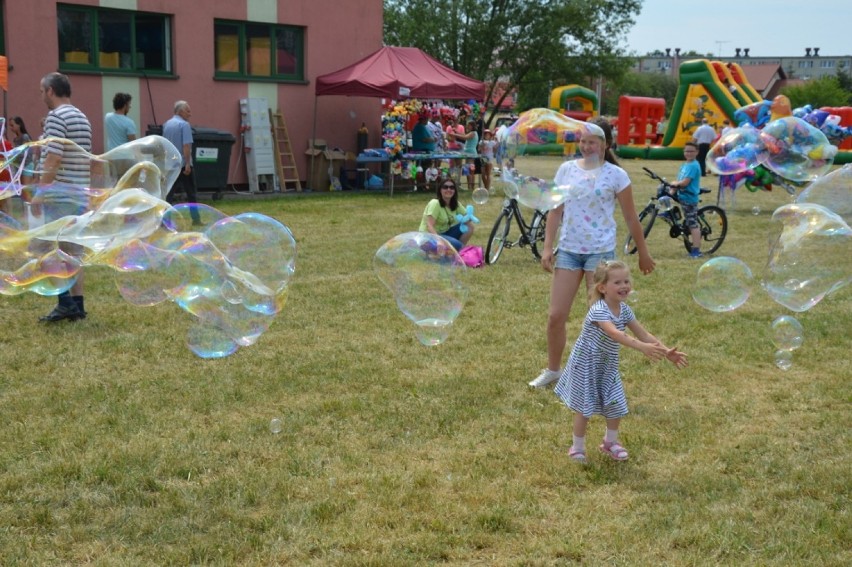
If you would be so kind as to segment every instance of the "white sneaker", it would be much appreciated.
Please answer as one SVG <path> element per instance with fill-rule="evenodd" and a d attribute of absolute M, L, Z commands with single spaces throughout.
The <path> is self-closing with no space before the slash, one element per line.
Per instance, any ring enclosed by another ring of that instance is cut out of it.
<path fill-rule="evenodd" d="M 528 383 L 530 387 L 539 388 L 543 388 L 552 383 L 557 381 L 560 377 L 561 373 L 560 371 L 553 371 L 545 368 L 538 377 Z"/>

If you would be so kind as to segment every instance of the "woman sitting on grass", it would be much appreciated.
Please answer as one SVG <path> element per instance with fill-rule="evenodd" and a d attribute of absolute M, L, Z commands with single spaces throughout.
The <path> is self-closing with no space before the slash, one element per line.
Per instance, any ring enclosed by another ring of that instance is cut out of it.
<path fill-rule="evenodd" d="M 432 233 L 441 236 L 451 243 L 455 249 L 459 250 L 468 243 L 474 231 L 474 227 L 471 221 L 465 223 L 466 231 L 462 231 L 462 224 L 457 221 L 456 214 L 464 215 L 465 211 L 458 203 L 458 192 L 455 180 L 447 176 L 439 182 L 435 199 L 430 200 L 423 213 L 419 231 Z"/>

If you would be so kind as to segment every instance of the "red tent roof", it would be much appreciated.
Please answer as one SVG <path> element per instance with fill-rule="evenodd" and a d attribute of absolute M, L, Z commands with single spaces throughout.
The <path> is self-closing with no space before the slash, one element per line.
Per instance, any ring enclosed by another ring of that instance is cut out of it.
<path fill-rule="evenodd" d="M 469 78 L 445 66 L 419 49 L 407 47 L 384 47 L 356 63 L 337 71 L 316 78 L 316 95 L 333 95 L 398 98 L 471 99 L 482 101 L 485 94 L 485 83 Z"/>

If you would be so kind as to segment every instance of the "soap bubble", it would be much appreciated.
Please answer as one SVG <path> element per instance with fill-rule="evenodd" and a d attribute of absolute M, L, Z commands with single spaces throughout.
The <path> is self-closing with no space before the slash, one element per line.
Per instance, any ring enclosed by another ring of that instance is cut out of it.
<path fill-rule="evenodd" d="M 550 109 L 535 108 L 521 114 L 518 120 L 504 131 L 500 137 L 501 148 L 506 159 L 514 163 L 514 168 L 508 167 L 501 174 L 504 192 L 508 195 L 517 194 L 518 201 L 529 208 L 545 211 L 561 205 L 568 197 L 571 188 L 566 186 L 558 186 L 551 180 L 540 179 L 525 172 L 523 157 L 546 154 L 554 154 L 574 157 L 582 134 L 590 132 L 603 137 L 603 131 L 596 125 L 576 120 Z"/>
<path fill-rule="evenodd" d="M 546 211 L 561 205 L 569 198 L 570 186 L 558 186 L 551 180 L 542 179 L 532 176 L 520 175 L 516 170 L 505 170 L 502 182 L 509 185 L 508 192 L 505 187 L 503 192 L 516 193 L 516 198 L 518 202 L 530 208 L 542 211 Z"/>
<path fill-rule="evenodd" d="M 753 215 L 757 216 L 760 215 L 761 211 L 760 207 L 758 206 L 754 206 L 751 211 Z"/>
<path fill-rule="evenodd" d="M 852 164 L 847 164 L 840 168 L 835 170 L 817 179 L 801 192 L 796 200 L 797 203 L 810 203 L 823 206 L 843 218 L 848 226 L 852 221 Z"/>
<path fill-rule="evenodd" d="M 271 433 L 276 434 L 280 434 L 283 429 L 282 421 L 278 418 L 274 418 L 270 420 L 269 428 Z"/>
<path fill-rule="evenodd" d="M 739 259 L 731 257 L 717 257 L 706 262 L 699 268 L 696 278 L 696 282 L 692 295 L 694 300 L 701 306 L 713 312 L 725 312 L 732 311 L 744 304 L 750 296 L 753 282 L 753 276 L 749 267 Z"/>
<path fill-rule="evenodd" d="M 382 283 L 389 289 L 402 313 L 416 325 L 418 339 L 423 345 L 434 346 L 444 342 L 456 317 L 460 314 L 467 297 L 467 289 L 462 280 L 466 267 L 457 252 L 448 241 L 439 236 L 424 232 L 409 232 L 398 235 L 387 241 L 376 253 L 373 260 L 374 271 Z"/>
<path fill-rule="evenodd" d="M 481 186 L 472 192 L 472 199 L 476 204 L 481 205 L 485 204 L 489 198 L 489 191 Z"/>
<path fill-rule="evenodd" d="M 780 350 L 775 353 L 775 365 L 780 369 L 784 371 L 789 370 L 792 366 L 792 352 L 788 350 Z"/>
<path fill-rule="evenodd" d="M 767 156 L 763 163 L 774 172 L 787 179 L 798 182 L 811 180 L 830 171 L 838 147 L 830 144 L 824 133 L 800 118 L 789 116 L 780 118 L 766 125 L 760 132 L 760 138 L 767 150 Z"/>
<path fill-rule="evenodd" d="M 760 138 L 760 131 L 751 125 L 744 125 L 733 129 L 719 139 L 710 149 L 707 156 L 706 165 L 712 172 L 721 175 L 729 175 L 752 169 L 768 157 L 764 143 Z"/>
<path fill-rule="evenodd" d="M 803 203 L 786 205 L 778 208 L 772 215 L 772 220 L 781 224 L 781 232 L 771 246 L 768 263 L 761 284 L 776 302 L 796 312 L 803 312 L 813 307 L 828 294 L 841 288 L 852 281 L 852 257 L 849 252 L 852 241 L 852 230 L 838 215 L 819 205 Z"/>
<path fill-rule="evenodd" d="M 803 329 L 798 320 L 790 316 L 784 315 L 775 319 L 772 324 L 772 337 L 773 343 L 779 351 L 791 351 L 800 347 L 803 343 Z"/>
<path fill-rule="evenodd" d="M 20 171 L 13 172 L 3 191 L 20 195 L 26 207 L 27 226 L 3 214 L 0 220 L 0 295 L 15 295 L 29 291 L 44 295 L 55 295 L 70 288 L 82 267 L 96 265 L 113 269 L 120 294 L 133 305 L 152 305 L 169 300 L 195 317 L 186 334 L 189 349 L 201 358 L 220 358 L 256 342 L 285 304 L 288 283 L 295 270 L 295 240 L 286 226 L 266 216 L 248 212 L 231 218 L 207 205 L 187 204 L 172 206 L 163 199 L 180 171 L 180 153 L 167 139 L 155 135 L 130 142 L 100 156 L 90 154 L 68 140 L 50 138 L 29 144 L 31 148 L 58 145 L 88 161 L 91 166 L 90 186 L 56 183 L 44 185 L 20 185 Z"/>

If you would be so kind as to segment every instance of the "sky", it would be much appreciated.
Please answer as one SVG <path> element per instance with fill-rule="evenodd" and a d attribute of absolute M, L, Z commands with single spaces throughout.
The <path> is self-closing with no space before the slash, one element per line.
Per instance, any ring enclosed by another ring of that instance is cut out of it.
<path fill-rule="evenodd" d="M 679 48 L 683 51 L 693 50 L 699 53 L 711 53 L 717 57 L 733 57 L 735 47 L 750 48 L 751 56 L 804 56 L 806 47 L 820 47 L 820 55 L 839 56 L 852 55 L 852 0 L 716 0 L 709 2 L 690 0 L 643 0 L 640 14 L 635 19 L 636 23 L 626 37 L 627 48 L 641 55 L 651 51 Z"/>

